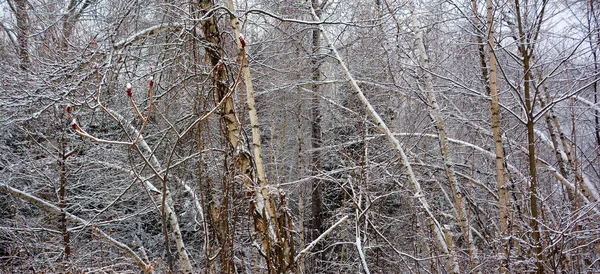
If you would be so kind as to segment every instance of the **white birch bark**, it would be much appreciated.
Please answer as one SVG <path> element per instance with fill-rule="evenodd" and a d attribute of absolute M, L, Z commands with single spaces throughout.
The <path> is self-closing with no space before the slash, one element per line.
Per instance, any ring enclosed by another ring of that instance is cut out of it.
<path fill-rule="evenodd" d="M 416 17 L 412 3 L 411 6 L 411 16 L 415 38 L 420 58 L 420 64 L 424 71 L 425 77 L 425 92 L 427 93 L 428 103 L 431 109 L 429 113 L 432 119 L 435 123 L 436 130 L 438 131 L 438 139 L 440 148 L 440 152 L 444 163 L 444 167 L 452 193 L 454 213 L 456 219 L 466 240 L 465 242 L 468 250 L 472 268 L 474 268 L 479 264 L 478 259 L 477 250 L 473 243 L 473 238 L 470 232 L 467 216 L 466 207 L 460 187 L 457 180 L 454 168 L 448 148 L 448 144 L 447 135 L 444 122 L 441 115 L 441 112 L 433 86 L 433 78 L 430 72 L 431 68 L 429 57 L 425 48 L 421 27 Z M 459 269 L 454 270 L 459 272 Z"/>
<path fill-rule="evenodd" d="M 275 210 L 272 205 L 269 190 L 267 187 L 266 174 L 263 161 L 260 132 L 260 124 L 258 120 L 258 116 L 255 104 L 253 83 L 251 74 L 246 56 L 245 47 L 245 41 L 241 33 L 240 24 L 236 17 L 232 15 L 231 18 L 231 24 L 234 30 L 235 35 L 237 39 L 235 38 L 242 69 L 242 75 L 244 79 L 244 84 L 246 88 L 246 97 L 251 127 L 252 139 L 252 144 L 254 156 L 254 163 L 256 170 L 257 178 L 260 188 L 260 193 L 258 195 L 257 199 L 264 201 L 264 205 L 266 206 L 268 216 L 265 216 L 270 220 L 269 216 L 275 216 Z M 227 0 L 227 7 L 232 13 L 234 9 L 232 0 Z"/>
<path fill-rule="evenodd" d="M 263 247 L 268 255 L 266 257 L 268 261 L 269 269 L 274 269 L 279 272 L 293 271 L 295 267 L 293 250 L 294 246 L 294 242 L 293 238 L 286 228 L 291 222 L 288 223 L 289 219 L 285 210 L 281 210 L 279 214 L 276 210 L 274 199 L 271 193 L 272 188 L 267 184 L 266 173 L 263 162 L 261 143 L 260 128 L 254 97 L 254 89 L 250 70 L 245 51 L 246 43 L 245 39 L 241 32 L 240 24 L 234 13 L 235 9 L 232 0 L 225 1 L 230 14 L 231 25 L 234 31 L 243 79 L 246 90 L 246 102 L 248 107 L 252 136 L 252 146 L 254 155 L 253 160 L 259 189 L 253 193 L 255 193 L 256 212 L 253 216 L 262 234 L 262 241 Z M 276 251 L 280 248 L 281 252 Z"/>
<path fill-rule="evenodd" d="M 491 0 L 486 0 L 486 12 L 487 38 L 487 42 L 489 58 L 489 88 L 491 97 L 490 106 L 490 117 L 495 150 L 496 177 L 499 201 L 500 227 L 500 239 L 506 239 L 510 228 L 509 219 L 509 202 L 508 191 L 506 183 L 506 176 L 504 172 L 504 155 L 502 137 L 500 125 L 499 93 L 498 95 L 496 64 L 494 28 L 493 5 Z M 509 270 L 510 261 L 509 244 L 502 240 L 501 269 L 501 273 L 507 273 Z"/>

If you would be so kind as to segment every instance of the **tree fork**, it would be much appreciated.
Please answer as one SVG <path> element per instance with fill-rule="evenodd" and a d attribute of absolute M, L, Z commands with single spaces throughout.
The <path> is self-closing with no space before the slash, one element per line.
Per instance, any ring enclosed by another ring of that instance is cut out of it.
<path fill-rule="evenodd" d="M 533 252 L 537 259 L 536 264 L 538 274 L 544 273 L 544 268 L 542 252 L 541 240 L 539 228 L 540 217 L 538 207 L 537 172 L 536 161 L 534 123 L 534 106 L 535 102 L 531 93 L 531 85 L 533 80 L 531 70 L 531 64 L 534 48 L 539 32 L 543 18 L 546 1 L 543 1 L 543 5 L 538 17 L 539 21 L 535 22 L 535 32 L 533 36 L 525 34 L 520 4 L 519 0 L 514 0 L 518 34 L 518 49 L 522 57 L 522 61 L 524 77 L 523 82 L 523 88 L 525 103 L 525 107 L 527 118 L 526 126 L 527 128 L 528 155 L 530 179 L 529 195 L 530 197 L 530 209 L 532 216 L 530 223 L 532 229 L 533 247 Z"/>

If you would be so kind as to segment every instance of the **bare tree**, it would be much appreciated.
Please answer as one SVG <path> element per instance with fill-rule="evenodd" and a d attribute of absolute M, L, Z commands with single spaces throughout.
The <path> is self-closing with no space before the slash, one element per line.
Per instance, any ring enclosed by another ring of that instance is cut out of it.
<path fill-rule="evenodd" d="M 597 92 L 598 8 L 596 2 L 552 0 L 468 1 L 317 1 L 160 1 L 0 1 L 0 127 L 0 272 L 289 273 L 429 273 L 598 272 L 600 189 Z"/>

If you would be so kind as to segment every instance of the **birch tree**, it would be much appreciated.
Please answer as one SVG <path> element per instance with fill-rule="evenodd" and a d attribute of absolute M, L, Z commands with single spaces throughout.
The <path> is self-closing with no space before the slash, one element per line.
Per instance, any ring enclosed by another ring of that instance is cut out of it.
<path fill-rule="evenodd" d="M 589 1 L 530 0 L 490 1 L 316 1 L 109 1 L 0 1 L 0 8 L 0 136 L 0 272 L 287 273 L 428 273 L 597 272 L 599 243 L 598 113 L 597 98 L 597 4 Z"/>

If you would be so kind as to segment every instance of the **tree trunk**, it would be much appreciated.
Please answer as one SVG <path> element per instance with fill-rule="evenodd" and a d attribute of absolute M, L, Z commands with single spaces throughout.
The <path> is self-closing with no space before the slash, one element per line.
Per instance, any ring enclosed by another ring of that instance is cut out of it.
<path fill-rule="evenodd" d="M 600 70 L 598 62 L 598 51 L 600 43 L 600 27 L 596 13 L 595 0 L 589 0 L 588 29 L 591 33 L 595 32 L 595 35 L 590 35 L 588 39 L 589 40 L 590 48 L 592 55 L 594 67 L 594 75 L 597 75 Z M 598 110 L 594 110 L 595 134 L 597 147 L 600 148 L 600 113 Z M 594 104 L 598 105 L 598 84 L 596 80 L 592 85 L 593 90 Z M 600 149 L 597 149 L 598 165 L 599 170 L 600 168 Z"/>
<path fill-rule="evenodd" d="M 30 67 L 29 52 L 28 40 L 30 25 L 29 18 L 27 10 L 27 0 L 14 0 L 15 15 L 16 19 L 17 27 L 17 32 L 18 52 L 20 63 L 20 68 L 26 72 Z"/>
<path fill-rule="evenodd" d="M 514 0 L 517 21 L 518 37 L 518 45 L 519 51 L 522 57 L 522 71 L 524 76 L 523 83 L 523 92 L 525 102 L 527 135 L 528 149 L 529 173 L 530 177 L 529 188 L 530 207 L 531 215 L 530 225 L 532 230 L 533 249 L 532 250 L 537 259 L 536 264 L 538 274 L 544 273 L 544 259 L 541 253 L 543 249 L 540 237 L 539 223 L 541 222 L 538 207 L 537 172 L 536 162 L 534 116 L 534 97 L 532 93 L 532 82 L 531 63 L 533 55 L 533 50 L 538 36 L 539 28 L 542 22 L 544 13 L 544 5 L 534 26 L 538 30 L 532 35 L 526 34 L 524 28 L 520 4 L 520 0 Z"/>
<path fill-rule="evenodd" d="M 302 120 L 302 101 L 300 97 L 300 89 L 298 89 L 297 94 L 298 95 L 297 102 L 298 106 L 297 111 L 297 147 L 298 145 L 297 154 L 297 175 L 298 179 L 303 179 L 303 158 L 302 153 L 303 141 Z M 298 222 L 299 246 L 299 250 L 304 250 L 305 246 L 305 237 L 304 214 L 304 197 L 305 185 L 301 183 L 298 188 L 298 205 L 299 213 L 298 211 L 299 218 Z M 303 255 L 298 263 L 298 273 L 305 273 L 305 258 Z"/>
<path fill-rule="evenodd" d="M 59 207 L 61 211 L 61 221 L 60 223 L 61 231 L 63 234 L 64 258 L 67 261 L 71 253 L 70 242 L 70 235 L 68 229 L 68 225 L 66 211 L 67 171 L 66 161 L 69 156 L 67 150 L 67 145 L 65 137 L 66 134 L 63 129 L 63 134 L 60 140 L 59 147 L 60 145 L 59 157 L 60 177 L 59 200 Z"/>
<path fill-rule="evenodd" d="M 489 67 L 489 78 L 486 89 L 488 89 L 491 96 L 490 106 L 491 124 L 493 138 L 494 142 L 495 162 L 495 167 L 498 193 L 499 203 L 500 227 L 500 234 L 499 236 L 504 257 L 501 260 L 501 273 L 508 273 L 510 268 L 510 241 L 506 240 L 509 234 L 510 226 L 508 215 L 510 211 L 509 202 L 508 188 L 504 171 L 504 154 L 501 127 L 501 121 L 497 80 L 497 73 L 495 47 L 495 31 L 493 11 L 493 4 L 491 0 L 486 0 L 486 14 L 487 36 Z M 487 73 L 486 68 L 482 66 L 482 73 L 485 77 Z M 475 12 L 477 10 L 476 1 L 472 1 Z M 478 38 L 479 45 L 483 45 L 483 39 Z M 485 55 L 481 51 L 484 48 L 480 47 L 480 58 Z M 486 64 L 483 58 L 481 63 Z"/>
<path fill-rule="evenodd" d="M 320 58 L 319 54 L 321 41 L 319 28 L 312 29 L 312 53 L 311 57 L 312 73 L 312 79 L 313 83 L 311 87 L 313 93 L 311 99 L 311 146 L 312 150 L 311 154 L 310 175 L 313 176 L 311 198 L 311 213 L 312 217 L 311 222 L 311 240 L 316 239 L 323 230 L 323 186 L 317 177 L 322 168 L 322 160 L 320 150 L 322 143 L 321 115 L 320 106 L 319 87 L 318 83 L 321 79 L 320 63 Z M 312 0 L 312 6 L 317 14 L 320 17 L 321 11 L 319 0 Z"/>
<path fill-rule="evenodd" d="M 254 99 L 254 93 L 251 76 L 245 50 L 246 42 L 241 34 L 239 23 L 234 14 L 233 1 L 227 0 L 227 7 L 230 11 L 231 25 L 235 33 L 238 53 L 241 68 L 238 74 L 237 79 L 230 90 L 227 76 L 221 56 L 221 35 L 214 17 L 202 21 L 202 28 L 205 39 L 212 45 L 205 47 L 210 61 L 214 68 L 213 77 L 215 85 L 215 94 L 218 102 L 224 101 L 221 116 L 226 128 L 227 139 L 230 145 L 234 149 L 237 168 L 244 174 L 244 186 L 247 196 L 251 197 L 249 213 L 253 219 L 255 228 L 258 232 L 260 240 L 262 244 L 260 252 L 266 259 L 268 273 L 284 273 L 294 270 L 295 264 L 293 255 L 294 247 L 290 220 L 285 210 L 277 214 L 270 188 L 267 184 L 260 142 L 260 129 Z M 238 85 L 241 76 L 243 76 L 246 89 L 247 102 L 252 130 L 252 141 L 254 158 L 247 149 L 246 141 L 240 134 L 239 122 L 237 117 L 232 96 Z M 213 7 L 212 1 L 202 0 L 199 5 L 204 13 Z"/>
<path fill-rule="evenodd" d="M 424 68 L 425 80 L 425 92 L 427 93 L 428 103 L 430 109 L 429 113 L 437 131 L 440 150 L 449 184 L 452 190 L 453 206 L 453 212 L 465 239 L 466 246 L 468 250 L 472 269 L 474 269 L 479 265 L 477 251 L 476 247 L 474 246 L 466 211 L 466 205 L 463 199 L 463 194 L 458 183 L 448 147 L 447 135 L 444 123 L 433 85 L 433 78 L 430 72 L 431 67 L 429 58 L 423 40 L 423 34 L 421 30 L 415 14 L 412 12 L 411 16 L 416 42 L 420 57 L 420 65 Z M 452 240 L 447 238 L 446 242 L 449 248 L 453 245 Z M 452 235 L 447 230 L 445 236 Z"/>

